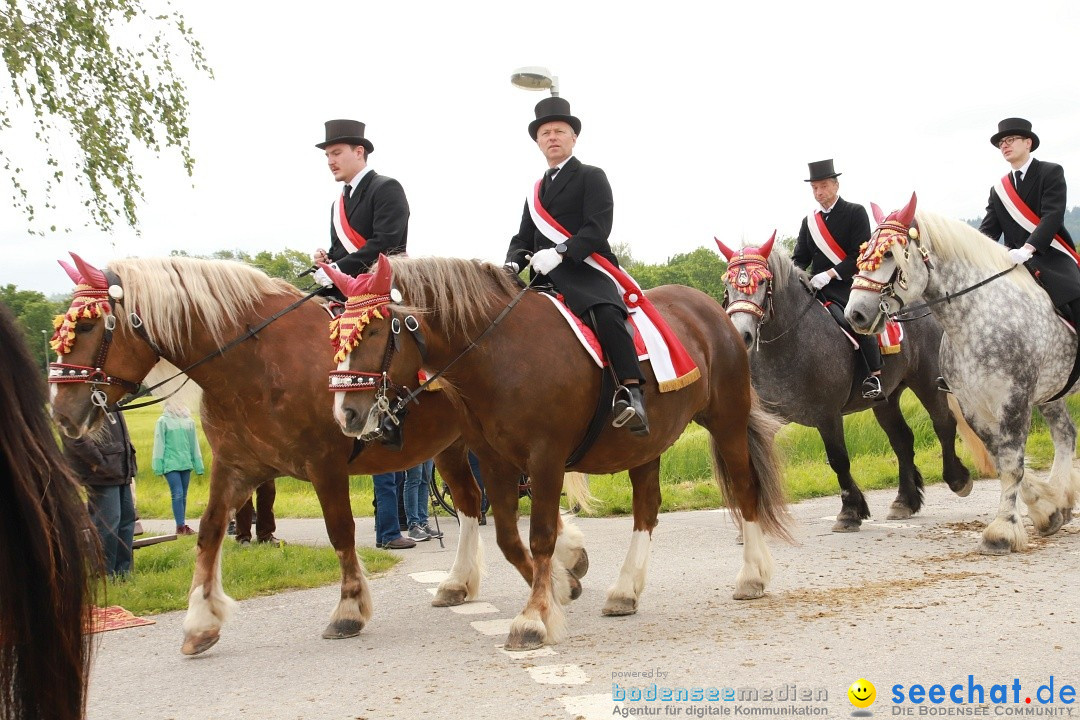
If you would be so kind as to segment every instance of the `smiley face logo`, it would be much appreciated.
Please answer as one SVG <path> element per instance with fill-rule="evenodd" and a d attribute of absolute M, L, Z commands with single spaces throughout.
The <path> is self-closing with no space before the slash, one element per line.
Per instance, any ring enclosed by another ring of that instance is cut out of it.
<path fill-rule="evenodd" d="M 876 698 L 876 689 L 874 685 L 861 677 L 849 687 L 847 695 L 851 704 L 857 708 L 864 709 L 873 704 Z"/>

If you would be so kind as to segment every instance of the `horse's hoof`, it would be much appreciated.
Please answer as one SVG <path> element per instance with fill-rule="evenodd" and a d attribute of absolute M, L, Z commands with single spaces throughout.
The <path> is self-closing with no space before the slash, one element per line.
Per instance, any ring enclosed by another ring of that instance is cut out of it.
<path fill-rule="evenodd" d="M 189 656 L 201 654 L 216 644 L 220 638 L 220 633 L 218 629 L 204 631 L 194 635 L 186 635 L 182 647 L 182 653 Z"/>
<path fill-rule="evenodd" d="M 467 594 L 465 587 L 440 587 L 437 593 L 430 604 L 435 607 L 450 607 L 464 604 Z"/>
<path fill-rule="evenodd" d="M 569 572 L 574 578 L 581 579 L 586 575 L 589 569 L 589 560 L 588 555 L 585 549 L 581 547 L 579 558 L 572 568 L 569 568 Z"/>
<path fill-rule="evenodd" d="M 1061 529 L 1065 521 L 1063 513 L 1059 510 L 1055 510 L 1053 514 L 1050 516 L 1048 524 L 1045 528 L 1038 529 L 1040 536 L 1046 537 L 1054 534 Z"/>
<path fill-rule="evenodd" d="M 744 544 L 744 539 L 742 533 L 740 532 L 737 536 L 735 541 L 736 545 L 740 545 L 740 546 Z"/>
<path fill-rule="evenodd" d="M 508 637 L 504 647 L 507 651 L 525 651 L 538 649 L 544 646 L 544 639 L 541 633 L 535 629 L 529 628 L 524 630 L 512 631 Z"/>
<path fill-rule="evenodd" d="M 570 587 L 570 600 L 572 601 L 578 599 L 581 595 L 583 590 L 581 582 L 571 574 L 568 579 Z"/>
<path fill-rule="evenodd" d="M 859 532 L 861 528 L 861 519 L 845 518 L 838 518 L 836 522 L 832 528 L 832 532 L 839 533 L 844 533 Z"/>
<path fill-rule="evenodd" d="M 914 515 L 913 511 L 908 507 L 899 502 L 894 501 L 890 507 L 886 520 L 902 520 L 910 518 Z"/>
<path fill-rule="evenodd" d="M 749 600 L 761 598 L 765 595 L 765 591 L 764 584 L 760 582 L 752 582 L 743 587 L 738 587 L 733 594 L 733 599 L 738 600 Z"/>
<path fill-rule="evenodd" d="M 985 555 L 997 556 L 1008 555 L 1013 551 L 1007 538 L 999 538 L 991 541 L 984 538 L 980 542 L 978 548 L 979 553 Z"/>
<path fill-rule="evenodd" d="M 350 619 L 341 619 L 330 623 L 322 634 L 322 638 L 327 639 L 343 639 L 353 637 L 359 635 L 364 625 L 362 621 Z"/>
<path fill-rule="evenodd" d="M 637 599 L 629 597 L 609 597 L 606 602 L 602 610 L 602 615 L 611 617 L 631 615 L 637 613 Z"/>
<path fill-rule="evenodd" d="M 957 489 L 951 485 L 949 486 L 958 497 L 967 497 L 971 493 L 973 486 L 973 479 L 969 476 L 966 480 L 965 484 L 959 489 Z"/>

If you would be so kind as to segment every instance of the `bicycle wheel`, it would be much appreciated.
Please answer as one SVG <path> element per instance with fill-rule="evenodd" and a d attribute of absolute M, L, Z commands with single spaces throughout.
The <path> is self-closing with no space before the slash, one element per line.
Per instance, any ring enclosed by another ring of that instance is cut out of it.
<path fill-rule="evenodd" d="M 435 505 L 440 507 L 453 517 L 458 517 L 453 504 L 453 499 L 448 487 L 441 479 L 436 471 L 432 473 L 429 488 L 429 493 L 433 503 L 433 510 Z"/>

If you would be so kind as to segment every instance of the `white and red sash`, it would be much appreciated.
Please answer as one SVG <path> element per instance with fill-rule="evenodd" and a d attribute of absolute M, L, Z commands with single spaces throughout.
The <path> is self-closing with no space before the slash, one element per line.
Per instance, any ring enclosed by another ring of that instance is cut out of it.
<path fill-rule="evenodd" d="M 807 216 L 807 225 L 812 239 L 820 251 L 826 255 L 834 265 L 841 263 L 846 257 L 846 253 L 843 249 L 835 240 L 828 228 L 820 211 L 816 210 Z"/>
<path fill-rule="evenodd" d="M 350 254 L 358 251 L 366 244 L 367 240 L 349 225 L 346 210 L 344 193 L 336 200 L 333 212 L 333 222 L 337 237 Z"/>
<path fill-rule="evenodd" d="M 594 253 L 584 261 L 611 280 L 621 294 L 636 328 L 643 341 L 661 392 L 676 390 L 688 385 L 700 378 L 700 372 L 677 337 L 631 276 L 600 255 Z M 536 228 L 547 238 L 557 244 L 571 237 L 570 233 L 553 218 L 540 203 L 539 194 L 542 179 L 537 181 L 527 199 L 527 205 Z"/>
<path fill-rule="evenodd" d="M 1009 215 L 1023 228 L 1030 233 L 1035 230 L 1041 219 L 1019 196 L 1010 179 L 1010 175 L 1008 174 L 995 183 L 994 188 Z M 1064 253 L 1080 266 L 1080 257 L 1072 247 L 1059 235 L 1055 234 L 1050 246 Z"/>

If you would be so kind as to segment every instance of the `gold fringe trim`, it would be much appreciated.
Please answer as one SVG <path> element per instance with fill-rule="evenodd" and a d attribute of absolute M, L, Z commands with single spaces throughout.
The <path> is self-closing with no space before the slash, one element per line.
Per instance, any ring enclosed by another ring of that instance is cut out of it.
<path fill-rule="evenodd" d="M 679 390 L 690 385 L 700 379 L 700 371 L 696 366 L 693 370 L 680 377 L 673 379 L 660 382 L 658 384 L 660 392 L 666 392 Z"/>

